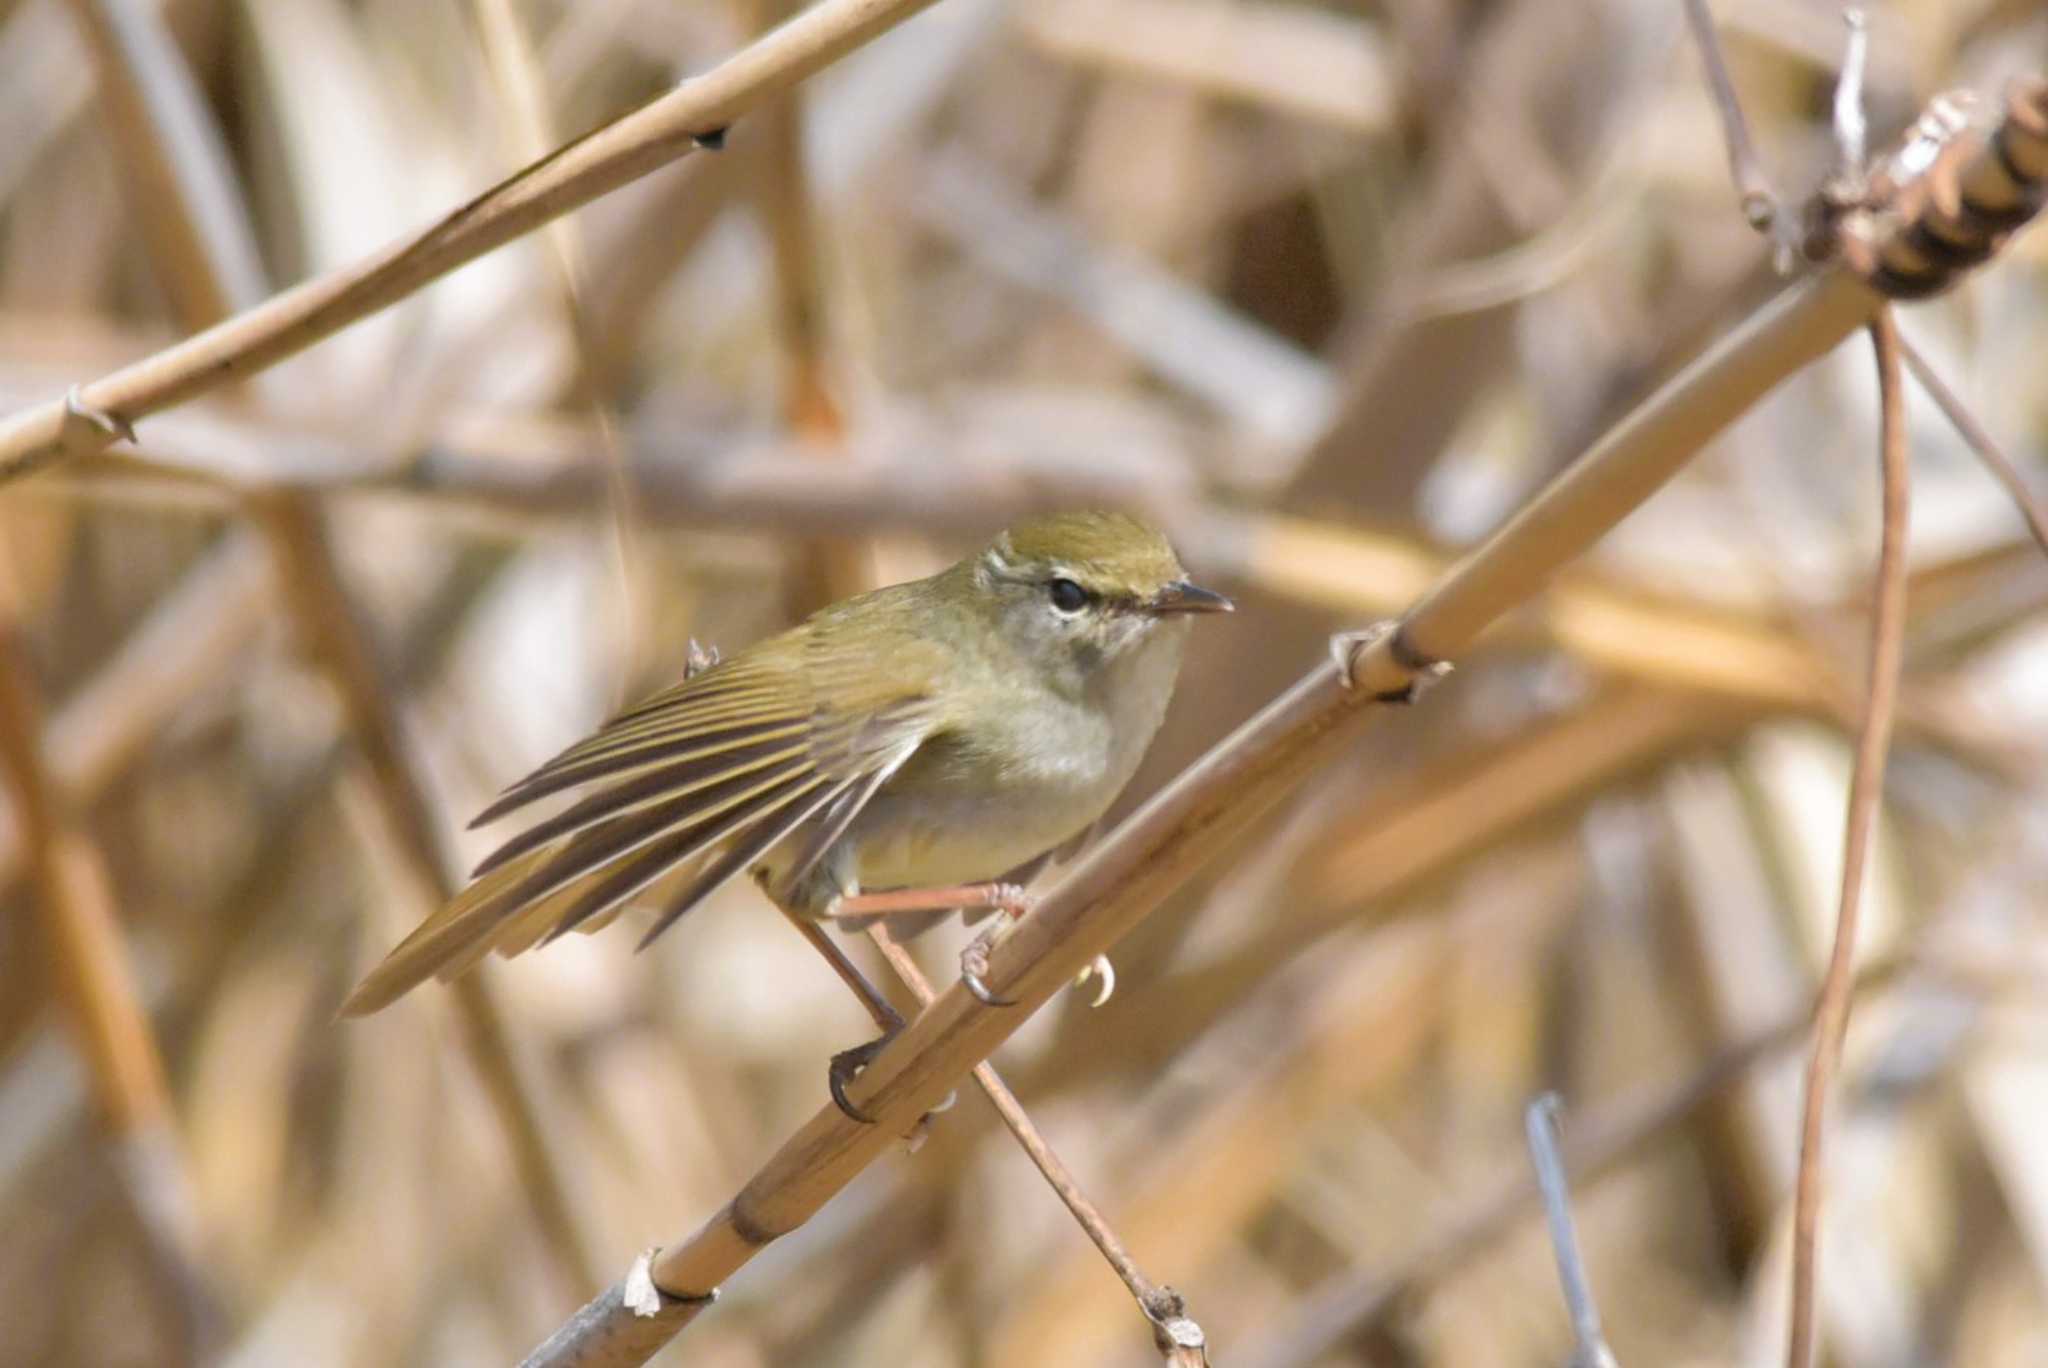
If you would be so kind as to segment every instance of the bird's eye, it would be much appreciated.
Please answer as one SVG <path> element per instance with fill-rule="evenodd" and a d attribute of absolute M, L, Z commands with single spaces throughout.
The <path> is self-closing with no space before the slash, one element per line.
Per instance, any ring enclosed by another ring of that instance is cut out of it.
<path fill-rule="evenodd" d="M 1057 611 L 1070 615 L 1080 612 L 1089 602 L 1090 596 L 1086 590 L 1073 580 L 1061 577 L 1050 580 L 1047 587 L 1051 602 Z"/>

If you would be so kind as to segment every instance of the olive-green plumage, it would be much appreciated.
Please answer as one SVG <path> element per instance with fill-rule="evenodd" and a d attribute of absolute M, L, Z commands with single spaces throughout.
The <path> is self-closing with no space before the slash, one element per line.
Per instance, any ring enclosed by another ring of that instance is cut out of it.
<path fill-rule="evenodd" d="M 596 930 L 659 881 L 663 903 L 649 940 L 736 873 L 751 869 L 783 908 L 814 917 L 855 891 L 990 880 L 1087 830 L 1129 778 L 1161 719 L 1177 673 L 1187 612 L 1228 607 L 1227 601 L 1187 584 L 1167 540 L 1147 525 L 1117 513 L 1068 513 L 1019 523 L 975 555 L 927 579 L 872 591 L 841 602 L 628 710 L 512 787 L 476 820 L 488 823 L 546 797 L 577 791 L 579 799 L 506 841 L 455 899 L 406 938 L 348 997 L 345 1013 L 375 1011 L 426 978 L 461 973 L 491 948 L 510 955 L 572 929 Z"/>

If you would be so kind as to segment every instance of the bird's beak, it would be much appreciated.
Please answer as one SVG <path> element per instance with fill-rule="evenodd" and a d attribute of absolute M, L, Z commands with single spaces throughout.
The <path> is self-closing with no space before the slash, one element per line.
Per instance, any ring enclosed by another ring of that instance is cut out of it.
<path fill-rule="evenodd" d="M 1149 606 L 1152 612 L 1162 615 L 1180 613 L 1221 613 L 1234 611 L 1234 603 L 1228 598 L 1182 579 L 1165 585 L 1151 601 Z"/>

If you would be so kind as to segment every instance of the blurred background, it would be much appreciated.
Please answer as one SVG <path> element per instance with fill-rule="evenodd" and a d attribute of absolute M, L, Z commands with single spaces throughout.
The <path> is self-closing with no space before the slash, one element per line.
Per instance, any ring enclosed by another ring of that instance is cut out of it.
<path fill-rule="evenodd" d="M 695 154 L 488 258 L 248 385 L 144 421 L 140 444 L 0 491 L 0 740 L 10 755 L 0 845 L 0 1358 L 11 1364 L 492 1364 L 515 1360 L 645 1248 L 694 1229 L 822 1102 L 826 1058 L 872 1034 L 856 1003 L 748 885 L 732 886 L 639 957 L 626 932 L 569 940 L 359 1022 L 333 1019 L 341 994 L 486 846 L 461 826 L 501 786 L 683 667 L 691 639 L 732 650 L 861 585 L 926 574 L 1026 509 L 1111 504 L 1153 515 L 1241 612 L 1197 637 L 1172 715 L 1122 813 L 1322 657 L 1326 633 L 1393 613 L 1659 381 L 1783 287 L 1740 213 L 1679 0 L 944 0 Z M 996 1060 L 1151 1276 L 1185 1292 L 1220 1365 L 1557 1365 L 1571 1342 L 1521 1143 L 1523 1106 L 1556 1089 L 1569 1141 L 1601 1161 L 1573 1184 L 1582 1241 L 1614 1349 L 1626 1364 L 1780 1363 L 1804 1017 L 1831 929 L 1877 512 L 1874 369 L 1860 342 L 1794 377 L 1413 711 L 1393 715 L 1121 944 L 1114 1001 L 1056 1000 Z M 127 0 L 0 2 L 0 400 L 41 401 L 303 277 L 357 260 L 550 147 L 708 67 L 784 15 L 783 0 Z M 2048 1363 L 2048 1036 L 2038 1004 L 2048 938 L 2048 565 L 2003 494 L 1918 393 L 1907 670 L 1829 1173 L 1821 1324 L 1833 1365 Z M 972 1091 L 910 1153 L 896 1153 L 747 1269 L 662 1361 L 710 1365 L 1137 1365 L 1158 1360 L 1129 1298 Z M 2037 231 L 1902 328 L 2045 489 L 2048 234 Z M 2043 71 L 2048 17 L 2025 0 L 1895 0 L 1870 10 L 1872 136 L 1891 139 L 1937 94 Z M 1719 0 L 1713 7 L 1767 166 L 1795 197 L 1824 175 L 1843 23 L 1833 4 Z M 200 118 L 159 132 L 212 169 L 184 187 L 151 171 L 134 91 L 182 55 Z M 951 974 L 960 930 L 916 943 L 934 978 Z"/>

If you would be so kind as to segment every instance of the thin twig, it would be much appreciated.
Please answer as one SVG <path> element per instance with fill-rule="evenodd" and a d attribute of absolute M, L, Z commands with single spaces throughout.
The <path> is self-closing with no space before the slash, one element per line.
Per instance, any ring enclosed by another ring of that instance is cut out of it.
<path fill-rule="evenodd" d="M 553 151 L 423 229 L 364 260 L 305 282 L 152 356 L 77 389 L 75 404 L 51 400 L 0 422 L 0 479 L 16 477 L 48 461 L 103 450 L 127 426 L 168 406 L 252 375 L 412 293 L 470 261 L 577 207 L 714 141 L 741 115 L 926 7 L 935 0 L 824 0 L 667 95 Z M 92 420 L 97 415 L 112 419 L 112 429 Z"/>
<path fill-rule="evenodd" d="M 1868 53 L 1868 35 L 1865 17 L 1860 7 L 1850 6 L 1843 9 L 1843 19 L 1848 31 L 1843 62 L 1833 101 L 1832 116 L 1839 157 L 1838 173 L 1848 181 L 1860 181 L 1865 171 L 1867 139 L 1867 119 L 1862 101 Z"/>
<path fill-rule="evenodd" d="M 1560 1150 L 1558 1118 L 1562 1103 L 1556 1093 L 1544 1093 L 1529 1104 L 1525 1114 L 1525 1131 L 1561 1283 L 1574 1332 L 1575 1346 L 1570 1368 L 1618 1368 L 1617 1361 L 1604 1338 L 1601 1321 L 1579 1249 L 1570 1207 L 1569 1184 Z"/>
<path fill-rule="evenodd" d="M 987 1061 L 977 1064 L 971 1074 L 1021 1148 L 1128 1289 L 1154 1330 L 1155 1340 L 1170 1365 L 1205 1365 L 1205 1343 L 1200 1326 L 1187 1316 L 1180 1294 L 1153 1281 L 1144 1273 L 1098 1207 L 1080 1188 L 1077 1180 L 1037 1128 L 1022 1105 Z M 909 952 L 889 934 L 885 924 L 876 923 L 868 933 L 893 970 L 924 1008 L 936 995 Z"/>
<path fill-rule="evenodd" d="M 1743 111 L 1727 67 L 1714 24 L 1704 0 L 1685 0 L 1685 11 L 1707 72 L 1710 90 L 1721 121 L 1731 177 L 1739 193 L 1741 209 L 1746 220 L 1759 233 L 1770 233 L 1780 211 L 1778 200 L 1758 160 Z"/>
<path fill-rule="evenodd" d="M 2013 500 L 2035 542 L 2048 554 L 2048 510 L 2028 487 L 2020 471 L 1965 402 L 1943 380 L 1917 348 L 1902 335 L 1897 339 L 1901 355 L 1919 385 L 1932 399 Z"/>
<path fill-rule="evenodd" d="M 1847 806 L 1838 921 L 1817 1010 L 1813 1048 L 1805 1079 L 1799 1164 L 1796 1183 L 1792 1256 L 1792 1309 L 1787 1361 L 1790 1368 L 1806 1368 L 1813 1361 L 1816 1333 L 1817 1244 L 1827 1100 L 1838 1068 L 1850 1010 L 1855 946 L 1870 846 L 1878 814 L 1903 654 L 1906 543 L 1910 497 L 1900 357 L 1895 323 L 1887 307 L 1869 323 L 1880 381 L 1883 521 L 1871 635 L 1867 710 L 1858 741 Z"/>

